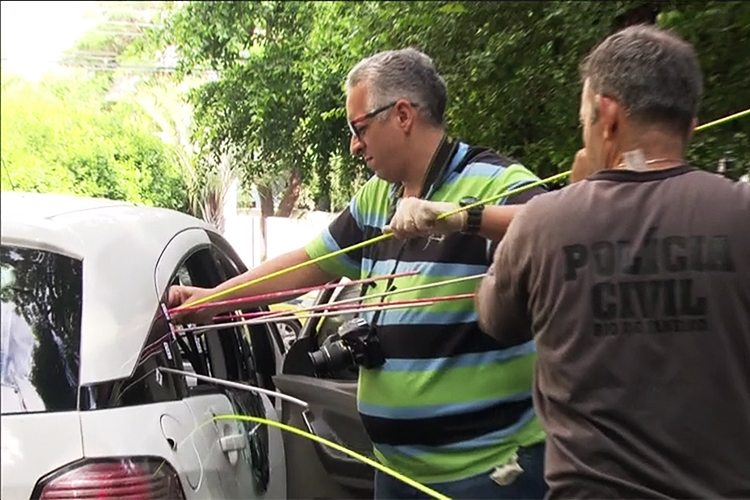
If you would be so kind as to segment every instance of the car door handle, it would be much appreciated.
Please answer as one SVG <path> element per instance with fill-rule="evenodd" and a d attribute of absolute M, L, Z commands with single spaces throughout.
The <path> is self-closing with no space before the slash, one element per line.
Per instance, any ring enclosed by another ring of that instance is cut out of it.
<path fill-rule="evenodd" d="M 246 436 L 243 432 L 239 434 L 234 434 L 221 437 L 219 441 L 222 451 L 226 453 L 242 450 L 247 444 Z"/>

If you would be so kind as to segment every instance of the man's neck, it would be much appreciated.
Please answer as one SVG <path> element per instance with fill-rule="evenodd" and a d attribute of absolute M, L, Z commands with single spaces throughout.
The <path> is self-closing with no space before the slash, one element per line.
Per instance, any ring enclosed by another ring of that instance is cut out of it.
<path fill-rule="evenodd" d="M 441 143 L 445 133 L 442 129 L 431 128 L 423 131 L 419 136 L 412 139 L 414 143 L 414 147 L 408 159 L 408 169 L 406 178 L 402 182 L 405 197 L 419 197 L 423 183 L 431 162 L 437 151 Z"/>
<path fill-rule="evenodd" d="M 670 168 L 684 163 L 684 141 L 681 139 L 671 134 L 665 134 L 658 130 L 654 130 L 644 134 L 634 140 L 625 142 L 621 152 L 636 152 L 635 158 L 640 157 L 644 163 L 643 165 L 629 165 L 625 154 L 620 155 L 615 168 L 629 168 L 655 170 Z"/>

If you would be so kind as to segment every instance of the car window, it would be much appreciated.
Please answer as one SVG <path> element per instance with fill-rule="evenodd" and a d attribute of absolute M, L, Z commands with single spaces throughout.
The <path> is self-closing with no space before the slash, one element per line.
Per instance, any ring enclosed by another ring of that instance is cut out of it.
<path fill-rule="evenodd" d="M 174 345 L 179 351 L 183 370 L 201 375 L 220 378 L 224 378 L 224 368 L 218 358 L 220 349 L 216 347 L 219 330 L 210 330 L 203 333 L 179 335 Z M 210 254 L 205 250 L 199 250 L 193 254 L 177 269 L 173 285 L 205 287 L 212 287 L 219 283 L 217 271 L 210 261 Z M 214 384 L 186 377 L 185 383 L 194 395 L 198 389 L 202 392 L 218 392 L 222 390 Z M 214 347 L 213 352 L 209 351 L 208 344 L 209 340 L 213 341 Z"/>
<path fill-rule="evenodd" d="M 77 406 L 82 304 L 82 264 L 80 260 L 49 251 L 11 246 L 2 246 L 0 257 L 2 276 L 0 299 L 2 303 L 2 335 L 0 339 L 0 379 L 2 390 L 2 413 L 50 412 L 75 410 Z"/>

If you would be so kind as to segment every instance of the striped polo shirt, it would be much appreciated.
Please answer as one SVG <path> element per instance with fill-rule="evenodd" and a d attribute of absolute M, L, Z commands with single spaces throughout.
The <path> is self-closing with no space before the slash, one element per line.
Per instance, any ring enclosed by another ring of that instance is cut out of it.
<path fill-rule="evenodd" d="M 536 355 L 533 341 L 505 347 L 479 330 L 471 298 L 424 306 L 381 311 L 376 327 L 387 362 L 377 369 L 359 369 L 358 410 L 373 443 L 375 455 L 384 464 L 416 480 L 427 483 L 458 480 L 490 470 L 510 459 L 517 448 L 544 441 L 544 435 L 532 408 L 531 391 Z M 404 241 L 393 238 L 318 263 L 327 272 L 352 279 L 416 271 L 420 274 L 395 279 L 392 284 L 398 290 L 487 272 L 492 254 L 487 240 L 478 235 L 454 234 L 442 238 L 416 238 Z M 523 166 L 490 150 L 459 144 L 444 173 L 426 196 L 429 200 L 457 202 L 464 197 L 489 198 L 539 179 Z M 394 204 L 395 186 L 375 176 L 368 181 L 331 225 L 304 248 L 312 259 L 380 235 Z M 458 294 L 473 293 L 479 283 L 477 279 L 389 296 L 385 302 Z M 519 195 L 500 199 L 498 203 L 521 203 L 543 189 L 533 188 Z M 368 295 L 385 292 L 386 279 L 368 288 Z M 371 298 L 364 304 L 379 303 L 381 298 Z M 369 322 L 374 313 L 362 313 Z"/>

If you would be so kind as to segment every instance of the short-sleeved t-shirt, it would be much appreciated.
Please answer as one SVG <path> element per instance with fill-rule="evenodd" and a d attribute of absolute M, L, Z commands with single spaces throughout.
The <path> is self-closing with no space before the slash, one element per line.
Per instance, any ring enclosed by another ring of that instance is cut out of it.
<path fill-rule="evenodd" d="M 484 472 L 507 461 L 519 446 L 543 441 L 543 434 L 532 409 L 531 390 L 535 352 L 532 340 L 505 349 L 478 329 L 472 299 L 383 311 L 377 323 L 377 333 L 387 361 L 381 368 L 359 370 L 358 408 L 379 461 L 421 482 L 451 481 Z M 392 238 L 319 263 L 329 273 L 354 279 L 417 271 L 416 275 L 394 279 L 394 286 L 401 289 L 486 273 L 492 256 L 485 237 L 460 233 L 446 236 L 441 242 L 432 238 L 416 238 L 404 241 Z M 523 166 L 490 151 L 459 143 L 444 174 L 427 196 L 430 200 L 457 202 L 467 196 L 485 199 L 539 180 Z M 373 176 L 325 231 L 305 247 L 310 258 L 315 258 L 380 235 L 393 206 L 395 185 Z M 480 280 L 475 279 L 393 296 L 388 301 L 473 293 Z M 544 190 L 532 187 L 529 191 L 500 199 L 497 203 L 520 203 Z M 384 279 L 368 289 L 368 294 L 382 293 L 387 283 Z M 373 313 L 362 314 L 370 322 Z"/>
<path fill-rule="evenodd" d="M 547 434 L 546 476 L 552 498 L 750 498 L 750 183 L 734 183 L 717 175 L 683 166 L 653 171 L 607 170 L 559 191 L 534 198 L 511 225 L 496 254 L 491 275 L 481 288 L 479 310 L 483 325 L 490 333 L 496 329 L 522 331 L 529 325 L 536 336 L 538 356 L 534 393 L 536 410 Z"/>

